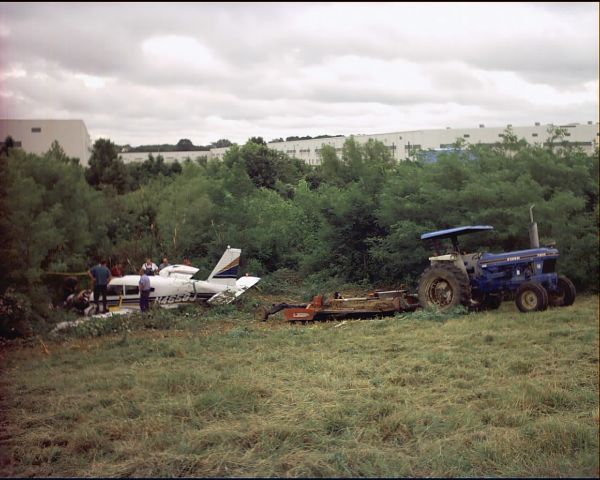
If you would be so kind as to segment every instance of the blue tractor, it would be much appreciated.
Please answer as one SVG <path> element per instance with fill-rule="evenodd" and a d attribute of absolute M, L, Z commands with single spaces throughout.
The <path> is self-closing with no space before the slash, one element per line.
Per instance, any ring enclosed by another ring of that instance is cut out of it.
<path fill-rule="evenodd" d="M 429 258 L 430 265 L 421 276 L 418 289 L 419 302 L 423 308 L 435 307 L 441 310 L 447 310 L 459 305 L 472 309 L 497 309 L 506 294 L 514 294 L 516 304 L 521 312 L 543 311 L 549 306 L 568 306 L 574 303 L 576 295 L 575 286 L 567 277 L 556 273 L 556 263 L 559 256 L 558 250 L 550 246 L 540 248 L 536 225 L 533 221 L 532 206 L 530 210 L 530 249 L 503 253 L 468 253 L 461 251 L 458 241 L 459 235 L 492 230 L 493 226 L 485 225 L 459 227 L 422 234 L 420 239 L 432 241 L 437 254 Z M 452 249 L 442 254 L 441 239 L 451 239 Z"/>

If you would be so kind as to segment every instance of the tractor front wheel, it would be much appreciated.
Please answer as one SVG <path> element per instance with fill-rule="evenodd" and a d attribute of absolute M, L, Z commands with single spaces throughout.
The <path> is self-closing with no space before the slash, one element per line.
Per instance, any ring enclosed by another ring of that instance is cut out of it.
<path fill-rule="evenodd" d="M 467 306 L 470 302 L 470 287 L 469 280 L 465 273 L 456 266 L 452 264 L 435 264 L 426 269 L 421 276 L 419 283 L 418 292 L 419 302 L 423 308 L 436 308 L 442 311 L 450 310 L 452 308 L 461 304 Z"/>
<path fill-rule="evenodd" d="M 536 311 L 542 311 L 547 309 L 549 301 L 549 297 L 545 288 L 539 282 L 524 282 L 518 289 L 516 293 L 515 302 L 520 311 L 526 313 Z"/>

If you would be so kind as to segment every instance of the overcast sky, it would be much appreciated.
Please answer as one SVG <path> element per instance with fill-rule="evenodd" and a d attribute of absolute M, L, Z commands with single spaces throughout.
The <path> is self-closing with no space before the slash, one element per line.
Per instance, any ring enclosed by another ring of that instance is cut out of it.
<path fill-rule="evenodd" d="M 578 4 L 543 3 L 471 4 L 350 3 L 86 4 L 0 4 L 0 116 L 7 118 L 83 118 L 93 140 L 106 136 L 118 144 L 176 143 L 181 137 L 203 146 L 224 137 L 241 144 L 254 135 L 268 140 L 293 135 L 380 133 L 427 128 L 494 126 L 598 121 L 598 95 L 599 19 L 598 2 Z"/>

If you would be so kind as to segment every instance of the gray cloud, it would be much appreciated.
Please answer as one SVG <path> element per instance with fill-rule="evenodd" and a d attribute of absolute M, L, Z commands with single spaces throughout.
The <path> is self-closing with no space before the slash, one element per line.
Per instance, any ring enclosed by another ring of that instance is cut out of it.
<path fill-rule="evenodd" d="M 598 116 L 598 4 L 338 4 L 206 4 L 49 4 L 5 3 L 0 5 L 0 105 L 3 117 L 77 117 L 85 120 L 92 137 L 103 134 L 120 143 L 174 142 L 186 136 L 199 145 L 224 137 L 240 142 L 258 133 L 266 137 L 327 133 L 366 133 L 455 125 L 584 121 Z"/>

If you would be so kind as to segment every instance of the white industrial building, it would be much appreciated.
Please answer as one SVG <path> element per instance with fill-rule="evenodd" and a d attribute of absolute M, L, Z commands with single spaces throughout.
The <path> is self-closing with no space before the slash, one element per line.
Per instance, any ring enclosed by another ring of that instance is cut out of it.
<path fill-rule="evenodd" d="M 459 138 L 467 144 L 483 144 L 492 145 L 502 141 L 502 137 L 509 126 L 517 137 L 525 139 L 528 143 L 542 145 L 548 141 L 550 126 L 562 128 L 567 132 L 565 139 L 569 144 L 578 146 L 588 153 L 592 153 L 598 145 L 599 137 L 599 124 L 590 121 L 585 124 L 575 123 L 558 125 L 537 123 L 532 126 L 514 126 L 510 125 L 499 127 L 459 128 L 429 129 L 365 135 L 352 135 L 358 142 L 365 143 L 370 139 L 378 140 L 388 147 L 394 159 L 398 161 L 406 160 L 419 151 L 442 151 L 451 147 Z M 0 119 L 0 142 L 10 135 L 17 146 L 30 153 L 43 154 L 48 150 L 54 140 L 58 141 L 68 156 L 79 158 L 83 166 L 87 165 L 91 152 L 91 142 L 86 126 L 82 120 L 8 120 Z M 324 145 L 332 146 L 341 155 L 343 145 L 348 137 L 340 136 L 327 138 L 278 142 L 268 143 L 269 148 L 280 151 L 312 165 L 321 164 L 320 152 Z M 228 148 L 214 148 L 208 151 L 151 152 L 154 157 L 161 155 L 167 162 L 193 160 L 204 158 L 221 160 Z M 135 152 L 121 152 L 120 156 L 126 163 L 145 161 L 150 153 Z"/>
<path fill-rule="evenodd" d="M 560 125 L 537 123 L 531 126 L 521 126 L 486 127 L 482 124 L 477 128 L 454 128 L 415 130 L 367 135 L 352 135 L 358 142 L 365 143 L 371 139 L 380 141 L 389 148 L 394 159 L 401 161 L 410 158 L 418 151 L 427 151 L 440 152 L 448 149 L 461 138 L 466 144 L 478 144 L 493 145 L 501 141 L 506 129 L 510 127 L 513 133 L 520 139 L 524 139 L 530 144 L 544 145 L 548 140 L 550 127 L 559 127 L 566 131 L 565 140 L 571 145 L 580 146 L 586 153 L 592 153 L 598 144 L 598 124 L 590 121 L 585 124 L 575 123 Z M 333 146 L 340 155 L 347 137 L 340 136 L 307 140 L 296 140 L 288 142 L 270 142 L 268 147 L 299 159 L 311 165 L 321 164 L 321 149 L 325 145 Z M 202 158 L 221 160 L 229 147 L 213 148 L 209 151 L 164 152 L 159 151 L 151 152 L 155 159 L 159 154 L 168 162 L 191 160 Z M 121 152 L 119 155 L 125 163 L 142 162 L 148 159 L 149 152 Z"/>
<path fill-rule="evenodd" d="M 87 166 L 91 153 L 91 140 L 85 124 L 82 120 L 18 119 L 0 119 L 0 141 L 3 142 L 8 136 L 12 137 L 15 147 L 20 148 L 29 153 L 42 154 L 49 150 L 53 142 L 57 141 L 69 157 L 78 158 L 83 166 Z"/>
<path fill-rule="evenodd" d="M 202 158 L 210 158 L 210 151 L 171 151 L 139 152 L 123 152 L 119 153 L 120 158 L 126 163 L 135 162 L 142 162 L 148 159 L 150 153 L 155 159 L 158 155 L 162 156 L 166 163 L 177 161 L 181 163 L 188 159 L 193 161 Z"/>
<path fill-rule="evenodd" d="M 592 153 L 598 144 L 599 130 L 598 124 L 590 121 L 586 124 L 542 125 L 538 123 L 532 126 L 519 126 L 487 127 L 481 125 L 477 128 L 452 128 L 403 131 L 391 133 L 364 135 L 353 135 L 359 143 L 365 143 L 370 139 L 378 140 L 389 148 L 394 158 L 398 161 L 406 160 L 419 151 L 442 151 L 451 147 L 458 139 L 462 139 L 467 144 L 482 144 L 493 145 L 501 141 L 507 127 L 511 127 L 512 131 L 519 139 L 524 138 L 528 143 L 542 145 L 548 141 L 549 134 L 548 129 L 552 126 L 563 128 L 567 132 L 565 140 L 570 144 L 581 147 L 585 152 Z M 302 160 L 311 165 L 320 164 L 320 150 L 325 145 L 331 145 L 340 155 L 344 143 L 347 137 L 333 137 L 331 138 L 303 140 L 268 143 L 269 148 L 280 151 L 288 155 Z M 210 151 L 210 158 L 221 159 L 228 148 L 215 148 Z"/>

